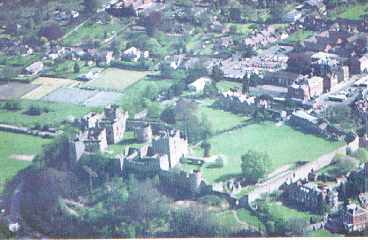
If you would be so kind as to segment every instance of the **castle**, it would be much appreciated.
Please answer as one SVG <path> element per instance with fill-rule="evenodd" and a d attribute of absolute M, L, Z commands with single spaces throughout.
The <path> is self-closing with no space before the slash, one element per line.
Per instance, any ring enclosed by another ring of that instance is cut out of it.
<path fill-rule="evenodd" d="M 128 117 L 128 113 L 124 112 L 115 105 L 107 105 L 102 113 L 94 113 L 96 112 L 89 113 L 83 117 L 78 121 L 78 127 L 79 131 L 70 142 L 70 158 L 72 162 L 77 162 L 81 158 L 83 154 L 88 153 L 93 153 L 102 152 L 106 151 L 108 145 L 115 144 L 122 140 L 124 136 L 126 126 L 126 122 Z"/>
<path fill-rule="evenodd" d="M 179 130 L 167 130 L 160 132 L 159 136 L 153 137 L 152 142 L 140 148 L 131 148 L 127 149 L 125 154 L 119 156 L 121 171 L 124 173 L 135 173 L 141 176 L 151 176 L 158 175 L 163 183 L 168 187 L 173 187 L 177 190 L 179 189 L 191 194 L 197 194 L 209 188 L 205 183 L 200 171 L 194 171 L 190 173 L 174 169 L 180 162 L 181 158 L 185 157 L 188 153 L 188 144 L 187 139 L 183 136 Z"/>

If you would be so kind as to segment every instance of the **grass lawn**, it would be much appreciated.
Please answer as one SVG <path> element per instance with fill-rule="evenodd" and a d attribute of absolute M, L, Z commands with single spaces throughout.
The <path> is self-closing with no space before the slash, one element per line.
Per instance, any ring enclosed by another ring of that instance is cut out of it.
<path fill-rule="evenodd" d="M 241 24 L 235 23 L 234 23 L 227 24 L 227 27 L 230 27 L 234 26 L 236 30 L 237 33 L 242 35 L 244 36 L 245 34 L 245 36 L 249 34 L 252 30 L 253 27 L 257 27 L 253 24 Z"/>
<path fill-rule="evenodd" d="M 225 212 L 218 213 L 217 216 L 219 218 L 217 218 L 220 223 L 226 226 L 228 226 L 232 227 L 240 224 L 236 221 L 236 220 L 232 211 L 223 211 Z"/>
<path fill-rule="evenodd" d="M 212 108 L 211 106 L 214 102 L 214 100 L 208 99 L 204 99 L 206 100 L 201 100 L 201 103 L 199 104 L 198 113 L 200 118 L 203 115 L 207 116 L 208 119 L 214 131 L 217 132 L 227 130 L 239 125 L 245 122 L 248 118 L 218 109 Z"/>
<path fill-rule="evenodd" d="M 149 72 L 145 71 L 138 71 L 126 70 L 114 68 L 110 68 L 105 70 L 95 79 L 84 84 L 83 87 L 94 89 L 119 91 L 120 93 L 133 84 L 144 78 Z"/>
<path fill-rule="evenodd" d="M 88 40 L 86 39 L 98 40 L 102 40 L 109 38 L 113 35 L 114 31 L 116 33 L 123 28 L 124 24 L 117 18 L 112 18 L 112 20 L 110 23 L 106 24 L 97 23 L 96 21 L 92 20 L 90 20 L 76 31 L 75 31 L 68 36 L 64 39 L 64 43 L 69 46 L 73 46 L 78 45 L 83 41 Z M 105 35 L 106 32 L 106 37 Z"/>
<path fill-rule="evenodd" d="M 146 92 L 147 90 L 158 93 L 161 91 L 169 89 L 172 85 L 176 83 L 175 81 L 171 79 L 167 79 L 161 80 L 151 79 L 146 77 L 127 88 L 124 92 L 121 101 L 121 106 L 130 113 L 134 113 L 137 109 L 136 108 L 135 103 L 142 101 L 142 98 Z"/>
<path fill-rule="evenodd" d="M 293 43 L 291 44 L 300 43 L 302 42 L 306 39 L 312 36 L 313 34 L 313 32 L 312 31 L 308 31 L 300 30 L 295 32 L 290 35 L 289 36 L 285 41 L 287 43 Z"/>
<path fill-rule="evenodd" d="M 36 124 L 40 124 L 42 125 L 46 124 L 55 126 L 59 127 L 61 122 L 66 119 L 70 116 L 76 117 L 80 117 L 95 109 L 72 104 L 68 104 L 54 103 L 42 101 L 22 100 L 20 101 L 22 110 L 16 111 L 8 111 L 4 109 L 0 109 L 0 123 L 11 124 L 28 127 L 32 127 Z M 24 113 L 27 109 L 31 105 L 43 107 L 47 107 L 49 109 L 49 113 L 44 113 L 39 116 L 33 116 L 25 115 Z"/>
<path fill-rule="evenodd" d="M 221 81 L 216 84 L 216 85 L 220 92 L 228 91 L 229 90 L 235 88 L 240 88 L 242 87 L 241 83 L 237 82 L 227 81 Z"/>
<path fill-rule="evenodd" d="M 93 67 L 89 66 L 84 66 L 86 65 L 82 62 L 78 62 L 78 63 L 80 67 L 80 71 L 77 73 L 74 72 L 74 69 L 75 61 L 69 60 L 58 63 L 57 63 L 52 66 L 50 70 L 49 75 L 51 75 L 55 77 L 64 78 L 75 79 L 82 74 L 85 74 L 89 72 Z"/>
<path fill-rule="evenodd" d="M 4 186 L 5 182 L 15 175 L 18 171 L 30 165 L 31 161 L 17 160 L 15 155 L 35 155 L 40 153 L 42 149 L 42 145 L 49 143 L 51 140 L 27 135 L 17 134 L 5 132 L 0 131 L 0 162 L 1 166 L 0 175 L 0 191 L 2 191 Z"/>
<path fill-rule="evenodd" d="M 259 123 L 251 123 L 247 126 L 215 136 L 209 139 L 212 146 L 211 155 L 225 155 L 225 166 L 222 168 L 202 168 L 203 174 L 206 180 L 210 183 L 223 180 L 227 178 L 241 173 L 241 156 L 249 150 L 253 150 L 268 153 L 270 158 L 269 171 L 270 172 L 284 165 L 291 164 L 301 160 L 306 161 L 316 160 L 322 154 L 327 153 L 338 148 L 342 144 L 338 142 L 330 142 L 313 135 L 307 135 L 301 132 L 295 130 L 288 126 L 276 126 L 273 122 Z M 202 156 L 202 150 L 196 147 L 195 151 L 197 155 Z"/>
<path fill-rule="evenodd" d="M 143 146 L 144 144 L 137 142 L 134 132 L 130 131 L 126 132 L 125 131 L 124 139 L 120 142 L 116 144 L 112 145 L 109 146 L 108 151 L 109 154 L 114 155 L 124 153 L 125 149 L 125 148 L 130 147 L 138 148 Z"/>
<path fill-rule="evenodd" d="M 287 206 L 283 205 L 279 202 L 272 202 L 268 201 L 266 204 L 267 212 L 271 215 L 271 219 L 278 219 L 276 218 L 282 219 L 286 221 L 291 218 L 301 218 L 308 222 L 309 222 L 311 217 L 313 216 L 317 218 L 321 216 L 312 214 L 308 212 L 300 211 L 294 210 L 296 209 L 288 208 Z"/>
<path fill-rule="evenodd" d="M 256 216 L 250 211 L 246 209 L 242 208 L 242 209 L 237 210 L 237 215 L 240 221 L 246 222 L 251 225 L 258 228 L 259 227 L 264 230 L 265 230 L 265 227 L 263 223 L 259 220 L 257 216 Z"/>
<path fill-rule="evenodd" d="M 324 229 L 320 229 L 322 230 L 313 231 L 307 234 L 306 237 L 343 237 L 343 235 L 332 233 Z"/>
<path fill-rule="evenodd" d="M 329 18 L 333 20 L 337 18 L 340 18 L 352 20 L 361 20 L 363 15 L 368 14 L 368 3 L 359 3 L 357 4 L 353 4 L 347 7 L 343 6 L 339 7 L 338 6 L 336 10 L 329 12 Z"/>

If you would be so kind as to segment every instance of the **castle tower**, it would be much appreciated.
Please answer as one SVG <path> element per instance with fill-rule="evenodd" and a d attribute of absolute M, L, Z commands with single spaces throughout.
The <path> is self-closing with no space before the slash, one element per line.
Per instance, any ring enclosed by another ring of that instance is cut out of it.
<path fill-rule="evenodd" d="M 153 141 L 152 140 L 152 129 L 150 125 L 151 124 L 146 124 L 142 126 L 135 129 L 135 134 L 138 141 L 142 143 L 149 142 Z"/>

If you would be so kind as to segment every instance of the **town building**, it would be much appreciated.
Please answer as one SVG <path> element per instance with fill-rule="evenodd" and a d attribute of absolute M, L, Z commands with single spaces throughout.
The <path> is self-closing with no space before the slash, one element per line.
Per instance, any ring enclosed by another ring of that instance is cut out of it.
<path fill-rule="evenodd" d="M 189 90 L 198 93 L 202 93 L 207 85 L 211 84 L 212 82 L 212 80 L 210 78 L 206 77 L 201 77 L 188 85 Z"/>
<path fill-rule="evenodd" d="M 236 113 L 240 113 L 249 114 L 254 112 L 257 106 L 256 103 L 256 97 L 247 95 L 248 94 L 244 94 L 239 90 L 230 90 L 220 94 L 218 101 L 216 103 L 217 106 L 225 110 L 226 111 L 228 111 Z"/>
<path fill-rule="evenodd" d="M 310 78 L 306 77 L 301 79 L 292 84 L 292 85 L 288 87 L 288 97 L 290 98 L 294 98 L 304 100 L 309 100 L 312 98 L 317 97 L 323 93 L 323 82 L 324 82 L 323 78 L 316 76 Z"/>
<path fill-rule="evenodd" d="M 345 231 L 350 232 L 360 232 L 365 230 L 368 226 L 368 210 L 361 207 L 356 204 L 350 204 L 346 206 L 342 215 L 341 218 L 342 223 L 345 230 Z"/>
<path fill-rule="evenodd" d="M 351 73 L 354 74 L 368 73 L 368 54 L 366 54 L 360 57 L 351 57 L 349 65 Z"/>

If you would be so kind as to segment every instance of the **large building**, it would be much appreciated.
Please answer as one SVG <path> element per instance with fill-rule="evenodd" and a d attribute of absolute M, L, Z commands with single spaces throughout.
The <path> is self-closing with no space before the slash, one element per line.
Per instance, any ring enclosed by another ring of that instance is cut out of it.
<path fill-rule="evenodd" d="M 171 168 L 175 167 L 180 161 L 181 158 L 188 154 L 188 142 L 185 136 L 182 135 L 180 131 L 176 130 L 171 130 L 173 131 L 160 132 L 160 136 L 153 138 L 152 142 L 152 146 L 154 154 L 168 155 L 169 163 Z"/>
<path fill-rule="evenodd" d="M 301 208 L 311 211 L 317 211 L 321 210 L 322 206 L 329 206 L 332 210 L 336 210 L 338 205 L 338 192 L 333 189 L 321 184 L 318 184 L 314 182 L 302 181 L 297 181 L 286 186 L 284 194 L 289 203 L 296 205 Z"/>
<path fill-rule="evenodd" d="M 103 152 L 107 149 L 108 145 L 115 144 L 122 140 L 124 136 L 126 125 L 126 121 L 128 117 L 128 113 L 120 110 L 116 105 L 110 105 L 105 108 L 103 113 L 97 113 L 93 112 L 86 115 L 80 119 L 79 124 L 79 131 L 74 138 L 70 140 L 70 151 L 69 151 L 71 162 L 77 162 L 81 158 L 84 153 L 92 153 Z"/>

